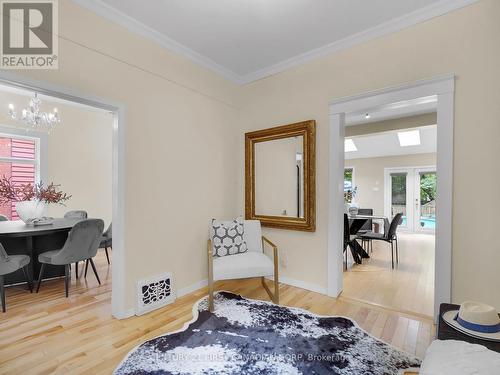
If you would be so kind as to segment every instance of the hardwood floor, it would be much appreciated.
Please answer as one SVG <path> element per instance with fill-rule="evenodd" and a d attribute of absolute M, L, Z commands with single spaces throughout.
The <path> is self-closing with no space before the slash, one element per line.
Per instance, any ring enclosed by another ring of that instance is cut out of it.
<path fill-rule="evenodd" d="M 0 374 L 110 374 L 130 349 L 146 340 L 180 328 L 192 318 L 192 305 L 207 293 L 206 288 L 177 299 L 173 304 L 143 316 L 119 320 L 111 318 L 111 268 L 107 265 L 104 251 L 100 252 L 95 262 L 103 285 L 98 285 L 90 269 L 86 280 L 72 278 L 69 298 L 64 298 L 64 283 L 62 279 L 43 282 L 39 294 L 31 294 L 21 286 L 7 288 L 7 313 L 0 315 Z M 339 315 L 351 317 L 362 327 L 373 335 L 399 348 L 421 357 L 434 335 L 434 326 L 431 320 L 400 313 L 362 303 L 343 297 L 336 299 L 312 292 L 281 284 L 281 304 L 303 308 L 322 315 Z M 267 294 L 260 285 L 259 280 L 242 280 L 217 283 L 216 288 L 232 291 L 247 297 L 268 300 Z"/>
<path fill-rule="evenodd" d="M 391 267 L 391 257 L 390 244 L 380 241 L 375 241 L 370 259 L 364 260 L 362 265 L 355 265 L 344 273 L 344 287 L 342 295 L 349 298 L 379 305 L 396 310 L 425 316 L 429 318 L 433 316 L 434 294 L 434 252 L 435 247 L 433 235 L 425 234 L 412 234 L 398 233 L 399 243 L 399 263 L 392 271 Z"/>

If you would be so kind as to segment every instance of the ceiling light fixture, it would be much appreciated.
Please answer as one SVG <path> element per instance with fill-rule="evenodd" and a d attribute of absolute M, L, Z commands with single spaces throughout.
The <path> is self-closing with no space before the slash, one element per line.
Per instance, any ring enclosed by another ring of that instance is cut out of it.
<path fill-rule="evenodd" d="M 357 151 L 357 148 L 352 139 L 345 139 L 345 152 L 353 152 Z"/>
<path fill-rule="evenodd" d="M 399 142 L 401 147 L 412 146 L 416 146 L 421 144 L 420 135 L 420 131 L 418 130 L 413 130 L 409 131 L 399 132 L 396 134 L 398 134 Z"/>
<path fill-rule="evenodd" d="M 41 101 L 35 92 L 34 97 L 30 99 L 27 107 L 22 110 L 22 116 L 19 120 L 13 104 L 9 104 L 8 108 L 9 108 L 8 114 L 13 120 L 17 120 L 21 121 L 32 128 L 36 130 L 47 130 L 50 134 L 50 132 L 60 121 L 59 113 L 56 107 L 53 111 L 49 113 L 40 111 Z"/>

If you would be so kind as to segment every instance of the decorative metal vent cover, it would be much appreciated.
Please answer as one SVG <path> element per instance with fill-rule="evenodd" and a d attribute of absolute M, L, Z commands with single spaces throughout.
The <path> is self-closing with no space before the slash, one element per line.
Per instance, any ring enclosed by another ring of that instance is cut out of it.
<path fill-rule="evenodd" d="M 175 299 L 172 286 L 172 276 L 169 272 L 149 279 L 138 280 L 137 288 L 137 304 L 136 315 L 140 315 L 164 306 L 174 301 Z"/>

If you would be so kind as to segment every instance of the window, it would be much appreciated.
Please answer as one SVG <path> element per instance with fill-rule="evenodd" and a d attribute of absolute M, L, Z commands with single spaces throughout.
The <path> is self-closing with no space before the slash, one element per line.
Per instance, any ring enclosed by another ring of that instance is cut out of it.
<path fill-rule="evenodd" d="M 5 177 L 11 179 L 14 184 L 20 184 L 34 183 L 39 181 L 39 138 L 25 137 L 14 135 L 0 134 L 0 177 Z M 19 220 L 15 207 L 15 201 L 9 204 L 0 205 L 0 214 L 4 215 L 11 220 Z"/>
<path fill-rule="evenodd" d="M 353 189 L 354 187 L 354 169 L 351 167 L 344 169 L 344 191 L 348 191 Z"/>

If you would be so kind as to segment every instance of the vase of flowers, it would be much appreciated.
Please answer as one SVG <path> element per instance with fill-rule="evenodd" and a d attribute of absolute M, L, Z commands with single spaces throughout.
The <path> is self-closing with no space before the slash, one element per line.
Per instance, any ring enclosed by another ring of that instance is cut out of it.
<path fill-rule="evenodd" d="M 21 220 L 27 224 L 36 224 L 45 218 L 46 208 L 48 204 L 63 204 L 71 197 L 59 189 L 59 186 L 52 183 L 45 187 L 43 182 L 33 184 L 29 183 L 25 184 L 14 184 L 11 179 L 4 176 L 0 181 L 0 205 L 8 204 L 12 202 L 16 202 L 16 210 Z"/>
<path fill-rule="evenodd" d="M 347 213 L 351 215 L 356 215 L 358 211 L 359 206 L 354 202 L 354 199 L 357 193 L 358 189 L 357 187 L 354 187 L 354 189 L 350 189 L 346 191 L 344 191 L 345 213 Z"/>

